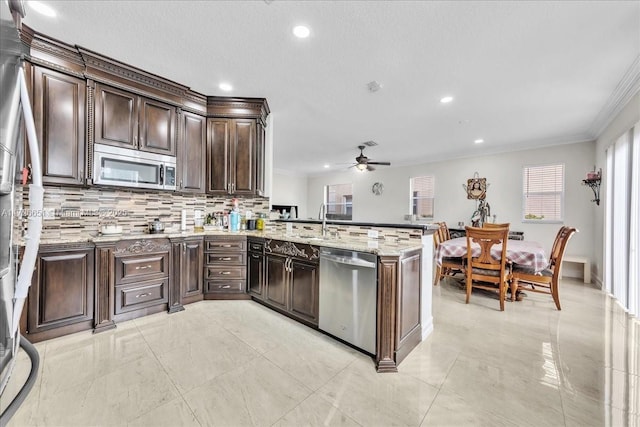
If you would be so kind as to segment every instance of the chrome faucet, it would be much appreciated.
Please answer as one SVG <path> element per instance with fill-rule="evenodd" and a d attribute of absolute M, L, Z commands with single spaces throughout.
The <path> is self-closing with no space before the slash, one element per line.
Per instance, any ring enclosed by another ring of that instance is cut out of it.
<path fill-rule="evenodd" d="M 326 217 L 326 208 L 327 208 L 325 203 L 321 203 L 318 218 L 322 220 L 322 237 L 325 237 L 327 232 Z"/>

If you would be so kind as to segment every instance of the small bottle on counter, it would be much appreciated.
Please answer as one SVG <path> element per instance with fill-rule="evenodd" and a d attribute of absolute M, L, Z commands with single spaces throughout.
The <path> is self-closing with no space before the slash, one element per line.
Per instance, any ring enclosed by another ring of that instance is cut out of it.
<path fill-rule="evenodd" d="M 259 230 L 263 230 L 264 228 L 264 220 L 260 215 L 256 221 L 256 229 Z"/>

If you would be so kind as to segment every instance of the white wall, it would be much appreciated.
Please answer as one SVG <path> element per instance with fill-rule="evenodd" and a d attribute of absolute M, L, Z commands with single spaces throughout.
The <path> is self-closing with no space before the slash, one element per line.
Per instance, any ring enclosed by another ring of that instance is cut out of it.
<path fill-rule="evenodd" d="M 565 164 L 565 224 L 577 227 L 581 231 L 573 237 L 567 249 L 567 254 L 588 256 L 594 260 L 594 211 L 593 194 L 589 188 L 582 185 L 581 181 L 594 166 L 595 158 L 595 142 L 562 145 L 529 150 L 401 167 L 379 167 L 375 172 L 361 173 L 354 170 L 340 173 L 309 177 L 307 205 L 313 207 L 321 205 L 323 186 L 328 184 L 353 183 L 353 221 L 364 221 L 403 223 L 405 214 L 409 213 L 409 181 L 412 176 L 435 175 L 435 221 L 445 221 L 452 226 L 461 221 L 469 225 L 471 216 L 476 206 L 475 201 L 467 199 L 463 185 L 478 171 L 480 177 L 486 177 L 488 182 L 487 201 L 491 207 L 491 214 L 497 214 L 497 222 L 511 222 L 511 230 L 524 231 L 526 239 L 538 240 L 549 250 L 561 224 L 539 224 L 521 223 L 522 194 L 522 168 L 526 165 L 547 164 L 561 162 Z M 383 182 L 385 190 L 382 196 L 375 196 L 370 190 L 374 182 Z"/>
<path fill-rule="evenodd" d="M 603 169 L 603 177 L 601 185 L 601 205 L 594 209 L 594 234 L 595 238 L 594 245 L 595 249 L 596 271 L 596 281 L 602 285 L 602 277 L 604 254 L 604 205 L 606 198 L 606 183 L 610 172 L 606 170 L 606 149 L 618 139 L 623 133 L 627 131 L 640 120 L 640 92 L 638 92 L 609 124 L 600 135 L 596 143 L 596 166 Z"/>
<path fill-rule="evenodd" d="M 272 175 L 273 183 L 270 198 L 270 205 L 298 205 L 298 218 L 305 218 L 309 215 L 314 216 L 313 212 L 307 214 L 307 196 L 308 178 L 304 175 L 299 175 L 286 171 L 278 170 L 274 170 Z"/>

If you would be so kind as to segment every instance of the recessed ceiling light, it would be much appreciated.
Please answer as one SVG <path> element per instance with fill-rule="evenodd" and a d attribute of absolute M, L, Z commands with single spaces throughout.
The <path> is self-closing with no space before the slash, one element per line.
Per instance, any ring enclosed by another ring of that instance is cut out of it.
<path fill-rule="evenodd" d="M 293 33 L 296 37 L 301 38 L 306 38 L 310 35 L 310 31 L 308 27 L 301 25 L 300 25 L 293 28 Z"/>
<path fill-rule="evenodd" d="M 28 1 L 27 4 L 35 11 L 45 16 L 50 17 L 55 17 L 56 13 L 54 9 L 47 5 L 39 1 Z"/>
<path fill-rule="evenodd" d="M 324 168 L 330 168 L 330 165 L 328 164 L 324 164 Z"/>
<path fill-rule="evenodd" d="M 234 88 L 228 83 L 221 83 L 220 85 L 219 83 L 219 88 L 222 90 L 227 92 L 232 90 Z"/>
<path fill-rule="evenodd" d="M 480 144 L 484 142 L 484 139 L 477 139 L 475 140 L 474 141 L 475 144 Z"/>
<path fill-rule="evenodd" d="M 441 104 L 442 103 L 451 103 L 449 102 L 453 101 L 453 97 L 451 96 L 446 96 L 440 99 Z"/>

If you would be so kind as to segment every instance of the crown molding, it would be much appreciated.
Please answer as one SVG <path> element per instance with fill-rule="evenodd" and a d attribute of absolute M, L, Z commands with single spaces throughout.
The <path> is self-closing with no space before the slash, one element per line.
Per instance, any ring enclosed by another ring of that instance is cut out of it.
<path fill-rule="evenodd" d="M 640 91 L 640 55 L 638 55 L 626 72 L 605 104 L 596 117 L 589 129 L 589 133 L 592 139 L 597 139 L 611 122 L 629 102 L 634 95 Z"/>

